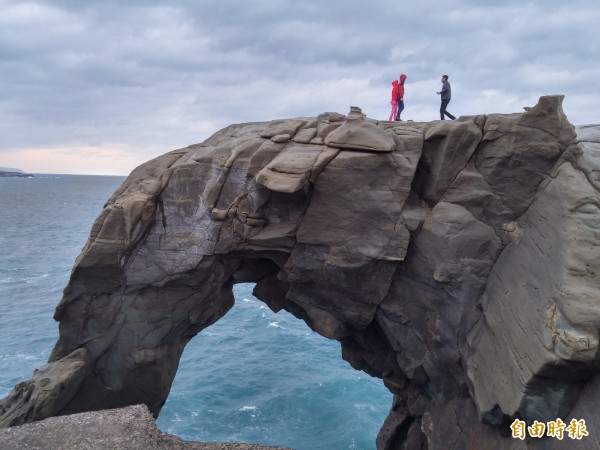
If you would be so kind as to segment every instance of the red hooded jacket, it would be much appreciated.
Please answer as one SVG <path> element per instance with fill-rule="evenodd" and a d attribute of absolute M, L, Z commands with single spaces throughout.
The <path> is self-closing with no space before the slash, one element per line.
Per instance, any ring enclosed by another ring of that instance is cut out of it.
<path fill-rule="evenodd" d="M 395 79 L 392 83 L 393 88 L 392 89 L 391 101 L 397 101 L 398 93 L 398 81 L 396 80 Z"/>
<path fill-rule="evenodd" d="M 406 78 L 407 78 L 405 74 L 401 74 L 400 77 L 400 82 L 397 87 L 397 101 L 403 101 L 404 93 L 404 83 Z"/>

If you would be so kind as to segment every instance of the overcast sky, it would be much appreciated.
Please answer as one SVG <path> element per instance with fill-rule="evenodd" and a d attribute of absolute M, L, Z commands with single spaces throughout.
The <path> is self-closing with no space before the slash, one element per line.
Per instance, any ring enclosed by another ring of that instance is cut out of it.
<path fill-rule="evenodd" d="M 453 95 L 448 110 L 455 115 L 519 112 L 536 103 L 540 95 L 565 94 L 564 111 L 575 126 L 600 122 L 600 2 L 593 0 L 572 1 L 538 0 L 381 1 L 371 0 L 207 0 L 198 1 L 86 0 L 29 1 L 0 0 L 0 165 L 37 173 L 128 174 L 134 167 L 165 152 L 202 141 L 228 124 L 317 115 L 328 110 L 347 114 L 351 105 L 360 106 L 370 118 L 388 119 L 391 81 L 407 73 L 404 120 L 427 121 L 439 118 L 440 75 L 449 74 Z"/>

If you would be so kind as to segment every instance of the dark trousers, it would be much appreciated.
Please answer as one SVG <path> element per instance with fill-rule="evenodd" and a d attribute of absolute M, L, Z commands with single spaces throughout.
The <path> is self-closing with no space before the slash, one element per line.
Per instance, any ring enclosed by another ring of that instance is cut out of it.
<path fill-rule="evenodd" d="M 450 101 L 450 99 L 442 99 L 441 101 L 440 114 L 441 120 L 445 120 L 444 115 L 448 116 L 450 119 L 454 120 L 455 116 L 446 111 L 447 106 Z"/>
<path fill-rule="evenodd" d="M 399 120 L 401 112 L 404 110 L 404 102 L 402 101 L 398 101 L 398 106 L 396 114 L 396 120 Z"/>

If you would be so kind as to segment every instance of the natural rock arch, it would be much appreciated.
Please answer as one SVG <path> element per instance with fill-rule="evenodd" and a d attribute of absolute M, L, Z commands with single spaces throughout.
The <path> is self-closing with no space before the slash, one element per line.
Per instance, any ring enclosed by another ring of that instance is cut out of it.
<path fill-rule="evenodd" d="M 168 153 L 137 168 L 106 203 L 77 262 L 54 317 L 60 322 L 60 337 L 47 364 L 0 403 L 0 424 L 7 426 L 67 413 L 145 403 L 156 415 L 166 400 L 183 348 L 192 337 L 224 315 L 233 304 L 232 284 L 242 281 L 256 282 L 255 295 L 276 311 L 284 309 L 302 319 L 317 333 L 341 341 L 343 357 L 354 367 L 382 379 L 396 399 L 378 438 L 378 448 L 418 448 L 423 444 L 503 448 L 519 444 L 488 424 L 504 428 L 515 416 L 531 421 L 565 416 L 574 407 L 598 419 L 578 393 L 584 381 L 597 379 L 600 317 L 596 303 L 600 271 L 598 254 L 600 203 L 597 183 L 576 142 L 576 135 L 561 109 L 562 96 L 549 96 L 522 114 L 465 117 L 453 122 L 397 123 L 370 121 L 356 108 L 347 116 L 327 112 L 315 118 L 229 126 L 201 144 Z"/>
<path fill-rule="evenodd" d="M 156 420 L 159 429 L 186 439 L 202 439 L 193 436 L 211 436 L 212 441 L 229 441 L 234 434 L 238 442 L 260 442 L 265 445 L 299 448 L 338 448 L 353 442 L 360 448 L 371 448 L 394 398 L 381 380 L 357 371 L 341 358 L 339 341 L 327 339 L 311 330 L 305 322 L 284 311 L 275 313 L 262 301 L 252 295 L 253 283 L 234 284 L 235 305 L 218 321 L 194 337 L 186 346 L 166 402 Z"/>

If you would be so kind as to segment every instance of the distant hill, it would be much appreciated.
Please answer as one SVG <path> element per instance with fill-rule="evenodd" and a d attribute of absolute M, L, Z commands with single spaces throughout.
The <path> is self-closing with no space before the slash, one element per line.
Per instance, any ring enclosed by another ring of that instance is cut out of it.
<path fill-rule="evenodd" d="M 33 175 L 25 173 L 22 169 L 12 168 L 0 167 L 0 177 L 33 177 Z"/>

